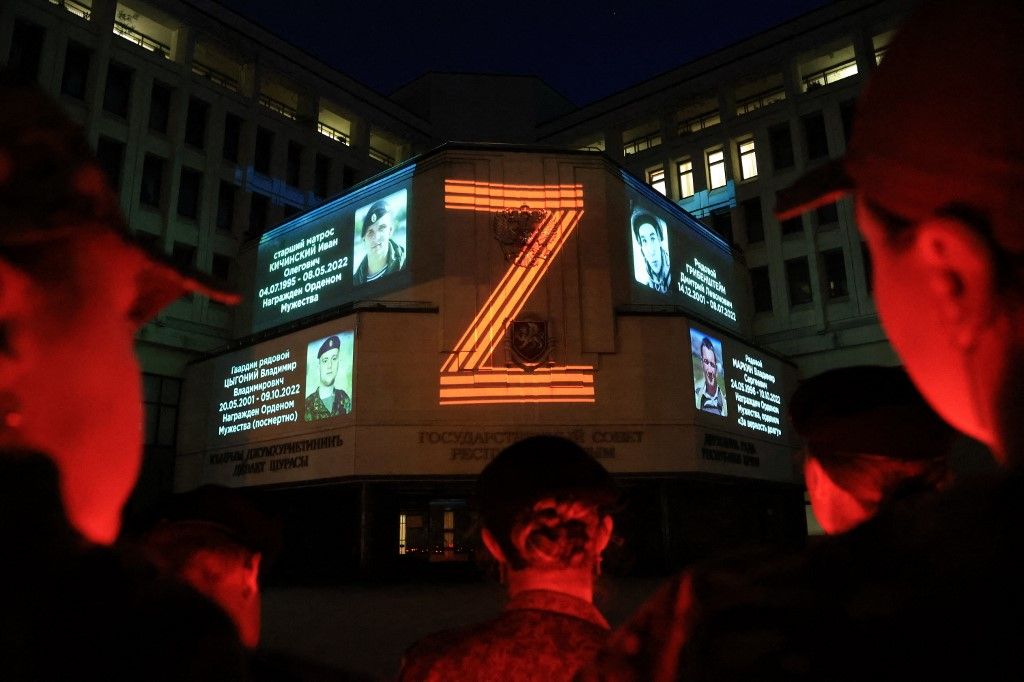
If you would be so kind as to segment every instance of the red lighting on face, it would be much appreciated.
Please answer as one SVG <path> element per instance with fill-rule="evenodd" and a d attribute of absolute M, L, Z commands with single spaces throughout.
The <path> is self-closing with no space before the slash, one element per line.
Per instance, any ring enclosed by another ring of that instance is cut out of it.
<path fill-rule="evenodd" d="M 517 185 L 454 180 L 445 180 L 445 205 L 447 209 L 495 213 L 508 208 L 529 207 L 543 209 L 546 214 L 444 362 L 441 367 L 440 386 L 441 405 L 454 404 L 561 402 L 594 402 L 593 368 L 589 366 L 547 366 L 527 373 L 524 369 L 485 366 L 506 332 L 508 321 L 516 318 L 577 226 L 583 214 L 583 191 L 581 185 Z"/>

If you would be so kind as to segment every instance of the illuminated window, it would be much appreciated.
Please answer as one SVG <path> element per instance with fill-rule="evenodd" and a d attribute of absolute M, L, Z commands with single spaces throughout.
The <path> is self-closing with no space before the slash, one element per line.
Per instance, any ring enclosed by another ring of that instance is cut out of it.
<path fill-rule="evenodd" d="M 446 554 L 454 552 L 455 546 L 455 516 L 454 511 L 448 510 L 443 511 L 443 546 Z"/>
<path fill-rule="evenodd" d="M 49 0 L 50 4 L 61 6 L 68 12 L 86 21 L 90 21 L 92 8 L 92 0 Z"/>
<path fill-rule="evenodd" d="M 605 151 L 606 147 L 604 137 L 596 138 L 584 143 L 580 143 L 577 149 L 584 151 L 597 151 L 601 152 Z"/>
<path fill-rule="evenodd" d="M 667 195 L 665 172 L 663 168 L 659 168 L 655 169 L 647 170 L 647 184 L 663 195 Z"/>
<path fill-rule="evenodd" d="M 352 123 L 350 119 L 334 111 L 333 107 L 327 105 L 321 101 L 319 109 L 317 130 L 320 134 L 344 145 L 351 145 L 351 129 Z"/>
<path fill-rule="evenodd" d="M 407 514 L 399 514 L 399 529 L 398 552 L 400 556 L 406 554 L 407 548 Z"/>
<path fill-rule="evenodd" d="M 738 147 L 740 166 L 741 178 L 745 180 L 758 176 L 757 162 L 754 139 L 749 139 L 744 141 L 739 142 Z"/>
<path fill-rule="evenodd" d="M 872 44 L 874 53 L 875 63 L 877 66 L 881 63 L 888 46 L 895 34 L 895 29 L 877 35 L 872 38 Z"/>
<path fill-rule="evenodd" d="M 372 131 L 370 137 L 369 157 L 387 167 L 394 166 L 398 161 L 400 154 L 401 145 L 388 135 L 377 131 Z"/>
<path fill-rule="evenodd" d="M 718 149 L 706 152 L 709 183 L 709 188 L 713 190 L 727 185 L 724 149 Z"/>
<path fill-rule="evenodd" d="M 773 308 L 771 285 L 768 266 L 755 267 L 750 269 L 751 282 L 752 286 L 755 312 L 771 312 Z"/>
<path fill-rule="evenodd" d="M 856 75 L 858 72 L 853 45 L 849 44 L 834 48 L 825 53 L 800 63 L 799 68 L 803 91 L 808 92 Z"/>
<path fill-rule="evenodd" d="M 784 261 L 790 306 L 794 306 L 811 303 L 813 298 L 808 260 L 805 256 Z"/>
<path fill-rule="evenodd" d="M 172 55 L 172 46 L 176 42 L 177 30 L 174 22 L 157 10 L 135 1 L 130 5 L 118 2 L 116 6 L 113 33 L 118 36 L 144 49 L 169 59 Z"/>
<path fill-rule="evenodd" d="M 822 252 L 822 261 L 827 295 L 829 299 L 837 299 L 847 297 L 849 293 L 848 288 L 844 253 L 842 247 Z"/>
<path fill-rule="evenodd" d="M 660 145 L 662 142 L 662 136 L 660 132 L 655 132 L 643 136 L 630 138 L 623 146 L 623 156 L 633 155 Z"/>
<path fill-rule="evenodd" d="M 694 187 L 693 170 L 693 165 L 691 160 L 688 158 L 677 162 L 677 169 L 679 180 L 681 198 L 687 198 L 694 195 L 695 191 Z"/>

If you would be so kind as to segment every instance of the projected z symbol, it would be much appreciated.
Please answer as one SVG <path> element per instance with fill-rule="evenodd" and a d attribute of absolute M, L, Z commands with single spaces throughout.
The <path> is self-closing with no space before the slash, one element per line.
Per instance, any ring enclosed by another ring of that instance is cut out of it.
<path fill-rule="evenodd" d="M 511 261 L 505 274 L 440 367 L 440 404 L 567 402 L 595 402 L 593 367 L 584 365 L 542 366 L 527 372 L 521 368 L 485 366 L 502 339 L 510 321 L 517 317 L 583 217 L 583 185 L 515 185 L 455 180 L 445 180 L 445 207 L 449 209 L 496 213 L 525 206 L 531 209 L 542 209 L 543 214 L 530 233 L 524 236 L 522 247 Z"/>

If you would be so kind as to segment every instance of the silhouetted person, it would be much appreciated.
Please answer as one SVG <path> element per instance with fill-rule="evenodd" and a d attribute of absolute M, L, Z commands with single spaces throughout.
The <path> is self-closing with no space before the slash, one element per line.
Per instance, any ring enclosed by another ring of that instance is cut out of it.
<path fill-rule="evenodd" d="M 152 568 L 106 548 L 118 535 L 122 509 L 140 469 L 143 427 L 140 376 L 133 349 L 134 335 L 161 307 L 187 292 L 199 292 L 229 303 L 237 300 L 194 273 L 181 271 L 131 241 L 114 195 L 78 127 L 35 87 L 21 84 L 0 74 L 0 294 L 0 552 L 0 679 L 237 679 L 244 674 L 244 653 L 229 622 L 217 608 L 181 583 L 160 579 Z"/>
<path fill-rule="evenodd" d="M 428 636 L 411 647 L 404 657 L 400 680 L 461 680 L 548 681 L 567 680 L 604 643 L 610 626 L 593 604 L 594 581 L 600 570 L 601 554 L 611 538 L 613 523 L 609 511 L 618 496 L 606 469 L 575 443 L 558 437 L 537 436 L 509 446 L 485 467 L 477 482 L 476 497 L 482 521 L 482 541 L 498 563 L 510 598 L 502 614 L 490 622 Z"/>
<path fill-rule="evenodd" d="M 802 382 L 791 398 L 789 410 L 790 421 L 805 443 L 803 454 L 804 476 L 814 514 L 824 531 L 830 534 L 845 532 L 874 516 L 885 507 L 923 493 L 934 492 L 948 486 L 953 479 L 948 456 L 957 433 L 929 407 L 901 367 L 855 366 L 826 371 Z"/>
<path fill-rule="evenodd" d="M 894 504 L 846 533 L 823 539 L 803 553 L 771 559 L 711 562 L 682 574 L 648 602 L 581 679 L 716 680 L 1008 679 L 1022 674 L 1019 646 L 1024 630 L 1018 617 L 1024 607 L 1024 476 L 1020 468 L 1024 422 L 1024 220 L 1018 204 L 1024 181 L 1024 59 L 1024 2 L 1005 0 L 968 2 L 926 1 L 898 33 L 860 99 L 845 159 L 818 169 L 780 197 L 777 212 L 781 220 L 853 192 L 860 226 L 872 254 L 876 303 L 886 331 L 921 393 L 947 422 L 988 445 L 1006 471 L 989 479 L 962 482 L 945 491 Z"/>

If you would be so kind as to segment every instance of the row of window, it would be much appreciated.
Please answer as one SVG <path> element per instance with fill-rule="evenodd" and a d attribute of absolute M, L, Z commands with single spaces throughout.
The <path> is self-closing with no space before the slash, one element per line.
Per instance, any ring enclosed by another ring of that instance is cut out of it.
<path fill-rule="evenodd" d="M 850 296 L 845 255 L 843 248 L 836 248 L 823 251 L 819 255 L 819 266 L 818 271 L 821 278 L 821 294 L 828 301 L 842 300 Z M 794 307 L 812 303 L 814 296 L 814 289 L 809 261 L 806 255 L 785 260 L 783 266 L 789 306 Z M 750 268 L 755 313 L 771 313 L 774 309 L 769 265 Z M 871 264 L 868 249 L 862 244 L 861 252 L 868 294 L 872 291 Z"/>
<path fill-rule="evenodd" d="M 769 127 L 767 131 L 768 150 L 771 161 L 771 169 L 777 172 L 795 167 L 795 156 L 790 121 L 784 121 Z M 800 117 L 799 122 L 808 162 L 830 157 L 830 151 L 823 111 L 818 111 Z M 721 145 L 705 150 L 704 156 L 708 190 L 713 190 L 726 185 L 728 176 L 725 152 L 725 147 Z M 758 176 L 759 169 L 757 144 L 752 136 L 736 139 L 734 146 L 736 150 L 740 180 L 748 180 Z M 679 182 L 679 199 L 685 199 L 693 195 L 696 190 L 693 175 L 693 161 L 691 157 L 684 157 L 676 161 L 675 167 Z M 669 194 L 664 166 L 647 170 L 647 183 L 662 194 Z M 852 123 L 854 102 L 850 100 L 839 105 L 845 139 L 848 140 Z"/>

